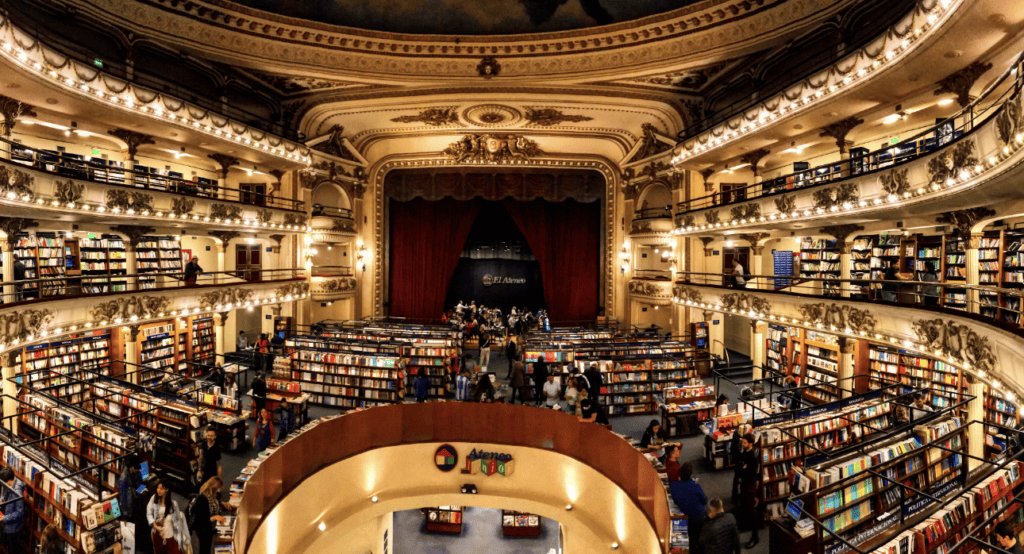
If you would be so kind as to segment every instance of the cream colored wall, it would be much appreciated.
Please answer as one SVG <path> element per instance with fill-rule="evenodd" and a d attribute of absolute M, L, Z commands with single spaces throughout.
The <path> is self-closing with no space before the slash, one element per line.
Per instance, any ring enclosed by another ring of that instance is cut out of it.
<path fill-rule="evenodd" d="M 672 311 L 671 306 L 655 306 L 635 301 L 631 301 L 633 312 L 631 318 L 632 324 L 641 328 L 645 329 L 653 323 L 661 327 L 660 333 L 665 333 L 671 331 L 672 319 Z M 646 308 L 646 313 L 642 310 Z"/>
<path fill-rule="evenodd" d="M 724 343 L 727 349 L 749 356 L 751 353 L 751 336 L 749 319 L 729 314 L 721 314 L 721 316 L 716 315 L 716 319 L 720 320 L 724 328 Z"/>
<path fill-rule="evenodd" d="M 255 533 L 248 552 L 364 554 L 373 547 L 362 543 L 350 532 L 378 525 L 380 516 L 395 511 L 450 504 L 525 511 L 558 521 L 564 528 L 563 554 L 578 554 L 609 551 L 613 542 L 620 543 L 620 551 L 638 554 L 654 554 L 661 551 L 658 539 L 648 520 L 624 492 L 593 469 L 567 457 L 546 450 L 483 444 L 453 443 L 461 457 L 475 448 L 512 454 L 516 463 L 511 476 L 462 475 L 456 470 L 444 474 L 434 465 L 434 454 L 439 444 L 420 444 L 373 450 L 332 465 L 308 477 L 271 510 Z M 476 484 L 478 495 L 460 494 L 461 484 Z M 324 532 L 316 527 L 322 522 L 327 526 Z M 378 503 L 371 502 L 371 496 L 378 496 Z"/>
<path fill-rule="evenodd" d="M 767 240 L 764 244 L 765 248 L 762 257 L 762 263 L 760 268 L 755 271 L 762 275 L 774 275 L 774 257 L 772 253 L 773 250 L 799 252 L 800 248 L 800 243 L 798 238 L 791 238 L 771 239 Z M 750 268 L 753 273 L 755 268 Z"/>

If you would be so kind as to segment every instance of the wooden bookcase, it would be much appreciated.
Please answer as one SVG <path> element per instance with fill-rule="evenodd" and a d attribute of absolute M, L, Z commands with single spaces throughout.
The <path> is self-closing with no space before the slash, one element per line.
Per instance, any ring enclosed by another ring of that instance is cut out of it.
<path fill-rule="evenodd" d="M 426 519 L 426 530 L 431 532 L 455 534 L 461 534 L 463 530 L 463 508 L 460 506 L 443 506 L 435 508 L 428 508 L 424 510 L 424 515 Z"/>
<path fill-rule="evenodd" d="M 1003 266 L 1002 231 L 989 231 L 984 233 L 980 240 L 978 252 L 979 264 L 979 285 L 987 287 L 1001 287 L 1001 270 Z M 981 315 L 997 320 L 999 316 L 999 293 L 982 290 L 979 294 L 979 300 L 980 304 L 979 311 Z"/>
<path fill-rule="evenodd" d="M 942 279 L 948 283 L 966 283 L 966 274 L 967 276 L 965 242 L 962 238 L 945 237 Z M 961 310 L 967 310 L 967 289 L 944 287 L 941 292 L 942 305 L 949 308 Z"/>
<path fill-rule="evenodd" d="M 710 419 L 716 395 L 713 386 L 696 385 L 665 389 L 664 394 L 664 402 L 660 407 L 662 426 L 663 432 L 669 437 L 677 437 L 694 435 L 700 432 L 698 425 L 702 422 Z"/>
<path fill-rule="evenodd" d="M 869 344 L 869 388 L 874 389 L 896 383 L 916 388 L 937 389 L 926 392 L 927 402 L 936 408 L 943 408 L 957 404 L 966 392 L 966 383 L 961 370 L 944 362 L 917 355 L 895 347 Z"/>
<path fill-rule="evenodd" d="M 385 352 L 367 353 L 364 344 L 337 341 L 329 338 L 295 337 L 286 340 L 285 347 L 290 359 L 292 373 L 291 377 L 300 391 L 310 394 L 310 402 L 320 405 L 337 407 L 344 409 L 398 403 L 404 398 L 404 377 L 399 354 Z M 388 350 L 398 350 L 397 345 L 392 345 Z"/>

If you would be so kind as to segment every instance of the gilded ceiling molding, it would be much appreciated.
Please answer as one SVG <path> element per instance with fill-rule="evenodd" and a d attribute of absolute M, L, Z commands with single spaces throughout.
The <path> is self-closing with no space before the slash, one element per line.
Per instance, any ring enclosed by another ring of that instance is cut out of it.
<path fill-rule="evenodd" d="M 97 325 L 105 325 L 109 322 L 114 322 L 119 320 L 128 321 L 136 319 L 144 319 L 160 317 L 169 312 L 170 300 L 167 296 L 147 296 L 122 297 L 94 305 L 89 312 L 89 321 Z"/>
<path fill-rule="evenodd" d="M 993 217 L 996 213 L 993 209 L 986 207 L 977 207 L 968 209 L 945 212 L 939 215 L 936 219 L 937 223 L 951 225 L 957 229 L 963 237 L 970 237 L 973 227 L 980 221 Z"/>
<path fill-rule="evenodd" d="M 542 168 L 591 169 L 599 172 L 605 177 L 604 210 L 604 261 L 603 274 L 604 308 L 608 313 L 615 308 L 615 287 L 617 266 L 613 262 L 618 258 L 615 251 L 616 207 L 615 194 L 620 185 L 618 168 L 603 158 L 562 157 L 527 160 L 517 160 L 513 163 L 497 163 L 492 167 L 529 168 Z M 387 266 L 384 256 L 386 252 L 385 237 L 385 201 L 384 178 L 391 170 L 454 165 L 453 161 L 446 157 L 422 155 L 411 157 L 397 157 L 378 161 L 371 170 L 369 182 L 374 192 L 374 235 L 372 240 L 373 302 L 374 315 L 384 315 L 385 277 Z"/>
<path fill-rule="evenodd" d="M 665 152 L 671 150 L 674 143 L 670 144 L 660 139 L 656 129 L 651 123 L 643 123 L 641 127 L 642 131 L 642 136 L 638 142 L 638 146 L 635 152 L 626 163 L 632 163 L 652 157 Z"/>
<path fill-rule="evenodd" d="M 128 153 L 130 159 L 134 160 L 140 146 L 145 145 L 156 144 L 152 136 L 145 134 L 123 129 L 108 130 L 108 134 L 122 141 L 126 144 Z"/>
<path fill-rule="evenodd" d="M 965 108 L 971 103 L 972 99 L 970 91 L 974 84 L 982 75 L 994 66 L 990 63 L 983 63 L 979 61 L 975 61 L 958 71 L 944 78 L 937 83 L 937 88 L 934 92 L 935 96 L 951 93 L 956 95 L 956 100 L 961 108 Z"/>
<path fill-rule="evenodd" d="M 343 160 L 358 161 L 346 144 L 343 134 L 345 128 L 341 125 L 334 125 L 329 129 L 327 139 L 311 147 L 312 149 Z"/>
<path fill-rule="evenodd" d="M 437 127 L 442 126 L 458 124 L 459 120 L 457 107 L 446 107 L 444 108 L 430 108 L 423 110 L 418 115 L 409 115 L 392 118 L 390 121 L 398 123 L 422 123 L 426 125 Z"/>
<path fill-rule="evenodd" d="M 511 106 L 496 104 L 483 104 L 467 107 L 462 113 L 463 120 L 472 125 L 484 128 L 508 127 L 520 123 L 524 118 L 523 114 L 517 109 Z"/>
<path fill-rule="evenodd" d="M 875 316 L 867 310 L 863 310 L 846 305 L 841 306 L 834 303 L 816 303 L 818 304 L 800 305 L 799 311 L 805 323 L 810 321 L 810 324 L 844 332 L 873 332 L 877 323 Z"/>
<path fill-rule="evenodd" d="M 526 107 L 525 119 L 532 125 L 548 127 L 557 125 L 561 123 L 570 122 L 576 123 L 593 120 L 593 117 L 581 115 L 570 115 L 564 114 L 561 110 L 554 108 L 536 108 Z"/>
<path fill-rule="evenodd" d="M 506 134 L 469 134 L 448 146 L 442 153 L 446 157 L 456 163 L 462 164 L 469 163 L 485 163 L 489 164 L 506 163 L 515 160 L 530 160 L 544 154 L 535 141 L 520 135 Z"/>
<path fill-rule="evenodd" d="M 974 371 L 994 372 L 997 360 L 987 337 L 980 335 L 966 325 L 959 324 L 951 320 L 933 319 L 935 320 L 919 320 L 913 323 L 913 330 L 919 340 L 927 350 L 936 352 L 951 358 L 960 364 L 969 364 Z"/>

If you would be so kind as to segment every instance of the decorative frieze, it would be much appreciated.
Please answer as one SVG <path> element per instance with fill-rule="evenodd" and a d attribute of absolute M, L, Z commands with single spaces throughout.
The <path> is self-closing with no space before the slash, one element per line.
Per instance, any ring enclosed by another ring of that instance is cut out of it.
<path fill-rule="evenodd" d="M 242 211 L 241 207 L 222 204 L 214 204 L 210 206 L 209 215 L 210 218 L 216 220 L 218 219 L 228 221 L 238 220 L 242 218 Z"/>
<path fill-rule="evenodd" d="M 575 114 L 572 115 L 564 114 L 561 110 L 553 108 L 534 108 L 526 107 L 525 119 L 532 125 L 548 127 L 567 122 L 576 123 L 593 120 L 593 117 Z"/>
<path fill-rule="evenodd" d="M 713 225 L 720 222 L 719 210 L 710 210 L 704 214 L 705 216 L 705 221 L 707 225 Z"/>
<path fill-rule="evenodd" d="M 168 312 L 170 304 L 170 298 L 163 296 L 133 296 L 131 297 L 123 297 L 100 303 L 92 307 L 89 312 L 89 320 L 94 324 L 101 325 L 158 317 Z"/>
<path fill-rule="evenodd" d="M 0 197 L 13 197 L 26 200 L 31 200 L 35 198 L 35 180 L 34 176 L 19 170 L 10 168 L 8 166 L 0 164 Z"/>
<path fill-rule="evenodd" d="M 731 215 L 733 220 L 755 220 L 761 217 L 761 211 L 759 203 L 750 203 L 737 206 L 731 208 Z"/>
<path fill-rule="evenodd" d="M 789 214 L 795 210 L 795 194 L 784 194 L 774 199 L 774 203 L 777 210 L 782 213 Z"/>
<path fill-rule="evenodd" d="M 219 290 L 212 291 L 202 294 L 199 301 L 202 308 L 205 309 L 231 305 L 240 306 L 249 301 L 254 297 L 255 293 L 251 288 L 232 287 Z"/>
<path fill-rule="evenodd" d="M 431 108 L 423 110 L 418 115 L 408 115 L 396 117 L 391 119 L 392 122 L 401 123 L 422 123 L 426 125 L 435 127 L 458 124 L 459 120 L 457 107 L 444 107 L 442 108 Z"/>
<path fill-rule="evenodd" d="M 954 181 L 961 172 L 973 169 L 978 163 L 978 159 L 974 153 L 975 146 L 972 138 L 959 141 L 952 147 L 948 148 L 929 161 L 928 167 L 929 181 L 932 185 L 941 186 Z"/>
<path fill-rule="evenodd" d="M 141 192 L 118 189 L 107 190 L 106 197 L 106 209 L 112 211 L 119 211 L 141 213 L 153 211 L 153 195 Z"/>
<path fill-rule="evenodd" d="M 536 142 L 521 135 L 505 134 L 469 134 L 448 146 L 442 153 L 447 158 L 457 163 L 506 163 L 516 159 L 530 160 L 543 154 Z"/>
<path fill-rule="evenodd" d="M 970 368 L 989 372 L 993 371 L 996 365 L 996 357 L 987 337 L 981 336 L 966 325 L 957 323 L 951 320 L 933 319 L 935 320 L 919 320 L 913 323 L 913 329 L 918 339 L 927 350 L 933 351 L 949 357 L 961 364 L 969 364 Z"/>
<path fill-rule="evenodd" d="M 0 344 L 9 344 L 29 340 L 33 337 L 38 336 L 40 331 L 44 330 L 53 318 L 53 313 L 49 310 L 24 309 L 5 314 L 0 314 Z"/>
<path fill-rule="evenodd" d="M 856 204 L 859 199 L 859 193 L 857 184 L 848 182 L 832 187 L 825 187 L 813 193 L 813 203 L 815 208 L 827 210 L 843 207 L 844 204 Z"/>
<path fill-rule="evenodd" d="M 847 332 L 873 332 L 877 323 L 875 316 L 866 310 L 863 310 L 846 305 L 841 306 L 835 303 L 820 303 L 816 304 L 802 305 L 798 309 L 806 325 L 808 321 L 810 325 L 820 325 L 825 328 Z"/>
<path fill-rule="evenodd" d="M 879 178 L 882 188 L 887 194 L 901 198 L 910 193 L 911 189 L 908 177 L 908 168 L 894 169 L 888 172 L 880 174 Z"/>
<path fill-rule="evenodd" d="M 730 293 L 722 296 L 721 301 L 722 308 L 726 311 L 734 311 L 741 313 L 753 312 L 760 317 L 771 313 L 771 304 L 765 299 L 744 293 Z"/>
<path fill-rule="evenodd" d="M 677 285 L 673 287 L 672 291 L 674 298 L 681 302 L 704 303 L 703 297 L 700 291 L 691 287 Z"/>
<path fill-rule="evenodd" d="M 85 188 L 84 184 L 70 179 L 65 181 L 55 181 L 55 198 L 62 204 L 76 204 L 80 201 L 84 194 Z"/>

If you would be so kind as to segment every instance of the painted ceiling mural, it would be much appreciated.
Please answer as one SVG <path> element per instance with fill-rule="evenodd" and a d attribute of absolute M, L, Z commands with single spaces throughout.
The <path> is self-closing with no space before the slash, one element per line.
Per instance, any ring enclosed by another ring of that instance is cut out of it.
<path fill-rule="evenodd" d="M 700 0 L 371 0 L 233 0 L 238 4 L 286 16 L 342 26 L 395 33 L 485 35 L 529 33 L 572 30 L 628 21 L 669 11 L 696 3 Z"/>

